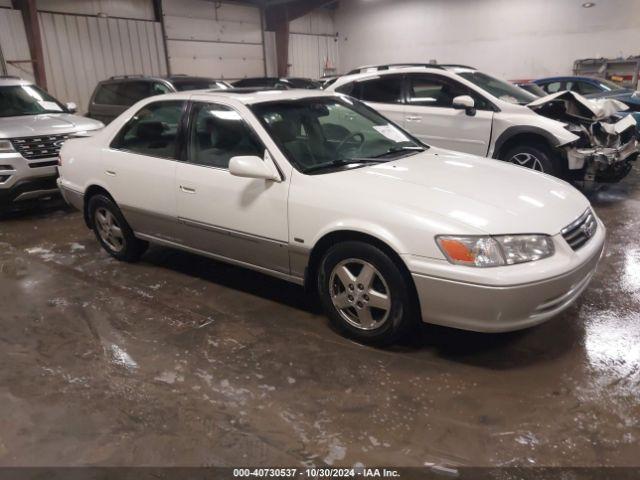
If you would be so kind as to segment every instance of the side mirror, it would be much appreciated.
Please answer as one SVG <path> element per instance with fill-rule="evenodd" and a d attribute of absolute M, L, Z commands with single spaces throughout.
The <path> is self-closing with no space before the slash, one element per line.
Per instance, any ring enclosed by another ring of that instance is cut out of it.
<path fill-rule="evenodd" d="M 475 115 L 476 110 L 475 109 L 475 104 L 474 100 L 471 96 L 467 95 L 462 95 L 454 98 L 452 103 L 453 109 L 458 109 L 465 110 L 467 115 L 471 116 Z"/>
<path fill-rule="evenodd" d="M 68 102 L 65 106 L 69 113 L 76 113 L 77 111 L 77 106 L 76 104 L 72 102 Z"/>
<path fill-rule="evenodd" d="M 273 170 L 268 162 L 257 156 L 237 156 L 231 158 L 229 164 L 229 171 L 232 175 L 240 177 L 252 178 L 269 180 L 279 182 L 281 181 L 279 174 Z"/>

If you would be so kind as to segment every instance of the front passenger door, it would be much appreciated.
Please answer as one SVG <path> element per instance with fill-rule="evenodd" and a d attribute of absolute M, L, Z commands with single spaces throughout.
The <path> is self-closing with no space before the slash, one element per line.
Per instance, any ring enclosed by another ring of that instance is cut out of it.
<path fill-rule="evenodd" d="M 406 111 L 403 124 L 404 128 L 426 143 L 444 148 L 482 156 L 486 156 L 489 148 L 493 116 L 493 109 L 489 102 L 465 86 L 447 77 L 431 74 L 416 73 L 407 75 L 407 83 L 408 87 Z M 475 113 L 469 114 L 464 110 L 453 109 L 453 99 L 461 95 L 471 95 L 476 104 Z"/>
<path fill-rule="evenodd" d="M 194 103 L 189 121 L 190 127 L 186 140 L 187 148 L 185 161 L 177 166 L 175 187 L 178 215 L 181 224 L 183 243 L 195 249 L 238 261 L 284 273 L 289 273 L 287 207 L 288 179 L 278 182 L 270 180 L 246 178 L 231 175 L 228 169 L 230 160 L 235 156 L 259 156 L 266 162 L 273 162 L 265 153 L 265 147 L 253 129 L 246 123 L 238 112 L 226 105 L 203 102 Z"/>

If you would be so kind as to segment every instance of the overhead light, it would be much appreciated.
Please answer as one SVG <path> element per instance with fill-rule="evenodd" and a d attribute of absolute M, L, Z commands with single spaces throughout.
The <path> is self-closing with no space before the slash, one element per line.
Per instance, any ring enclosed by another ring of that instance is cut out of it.
<path fill-rule="evenodd" d="M 595 6 L 596 5 L 595 2 L 586 2 L 582 4 L 583 9 L 584 8 L 590 8 Z"/>

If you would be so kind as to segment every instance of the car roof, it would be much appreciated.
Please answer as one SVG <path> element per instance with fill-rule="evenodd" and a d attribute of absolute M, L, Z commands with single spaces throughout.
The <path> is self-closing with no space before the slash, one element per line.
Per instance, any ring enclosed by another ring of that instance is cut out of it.
<path fill-rule="evenodd" d="M 457 72 L 451 68 L 444 68 L 441 66 L 428 66 L 399 67 L 394 67 L 382 70 L 373 70 L 364 72 L 348 74 L 347 75 L 339 76 L 336 81 L 332 86 L 341 85 L 357 80 L 369 78 L 375 78 L 379 76 L 383 76 L 395 74 L 412 73 L 422 73 L 426 72 L 442 74 L 444 70 L 453 73 Z"/>
<path fill-rule="evenodd" d="M 20 78 L 16 76 L 0 76 L 0 86 L 8 86 L 29 85 L 33 85 L 33 82 L 26 80 Z"/>
<path fill-rule="evenodd" d="M 251 105 L 261 103 L 276 101 L 283 101 L 298 100 L 308 98 L 333 98 L 341 96 L 333 92 L 327 92 L 320 90 L 298 89 L 281 90 L 277 89 L 238 88 L 223 90 L 201 90 L 166 94 L 159 96 L 149 97 L 149 99 L 161 100 L 182 99 L 195 99 L 200 100 L 207 99 L 212 101 L 224 99 L 229 100 L 234 100 L 245 105 Z"/>
<path fill-rule="evenodd" d="M 574 76 L 568 75 L 565 76 L 548 77 L 534 80 L 533 82 L 550 82 L 568 80 L 577 80 L 590 81 L 594 82 L 600 80 L 594 77 L 582 76 Z"/>

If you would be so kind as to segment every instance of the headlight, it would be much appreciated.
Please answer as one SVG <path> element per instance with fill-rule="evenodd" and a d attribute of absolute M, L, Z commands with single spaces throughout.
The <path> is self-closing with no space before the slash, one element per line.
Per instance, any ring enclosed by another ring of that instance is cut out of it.
<path fill-rule="evenodd" d="M 13 152 L 15 151 L 11 142 L 12 141 L 6 140 L 0 140 L 0 153 L 6 153 Z"/>
<path fill-rule="evenodd" d="M 543 235 L 506 235 L 502 236 L 436 236 L 437 243 L 446 257 L 451 263 L 475 267 L 491 267 L 509 265 L 542 259 L 553 255 L 554 251 L 553 242 L 549 236 Z"/>

